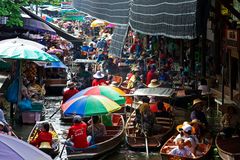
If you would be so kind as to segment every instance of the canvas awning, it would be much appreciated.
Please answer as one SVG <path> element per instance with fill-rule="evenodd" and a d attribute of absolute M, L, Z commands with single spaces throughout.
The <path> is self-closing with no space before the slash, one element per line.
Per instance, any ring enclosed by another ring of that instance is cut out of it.
<path fill-rule="evenodd" d="M 110 55 L 117 56 L 115 57 L 120 57 L 121 59 L 121 55 L 122 53 L 123 47 L 125 40 L 128 30 L 128 27 L 130 26 L 116 26 L 114 30 L 112 38 L 111 43 L 109 50 Z"/>
<path fill-rule="evenodd" d="M 129 94 L 126 96 L 150 96 L 165 97 L 169 97 L 173 95 L 174 91 L 174 89 L 168 88 L 140 88 L 142 89 L 137 89 L 133 94 Z"/>
<path fill-rule="evenodd" d="M 73 7 L 80 11 L 81 12 L 86 13 L 92 16 L 93 17 L 100 19 L 116 24 L 123 25 L 127 25 L 128 23 L 129 14 L 130 4 L 131 0 L 73 0 Z"/>
<path fill-rule="evenodd" d="M 46 24 L 40 21 L 30 18 L 24 18 L 23 21 L 24 22 L 23 27 L 24 28 L 32 31 L 45 33 L 56 34 L 55 30 L 54 30 Z"/>
<path fill-rule="evenodd" d="M 196 38 L 199 34 L 202 23 L 202 16 L 201 12 L 206 12 L 201 8 L 199 9 L 200 4 L 202 7 L 207 0 L 142 0 L 73 0 L 73 5 L 75 8 L 92 16 L 115 24 L 121 25 L 125 25 L 129 24 L 132 29 L 140 33 L 151 35 L 161 35 L 172 38 L 181 39 L 192 39 Z M 207 6 L 207 4 L 204 5 Z"/>
<path fill-rule="evenodd" d="M 151 35 L 161 35 L 172 38 L 191 39 L 195 38 L 197 35 L 196 25 L 197 25 L 196 21 L 197 9 L 197 0 L 157 0 L 134 0 L 131 6 L 130 12 L 129 23 L 132 29 L 140 33 Z"/>

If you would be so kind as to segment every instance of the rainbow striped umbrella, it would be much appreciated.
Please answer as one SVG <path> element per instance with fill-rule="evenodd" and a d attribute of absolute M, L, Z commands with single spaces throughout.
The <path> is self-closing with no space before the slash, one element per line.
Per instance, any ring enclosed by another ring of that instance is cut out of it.
<path fill-rule="evenodd" d="M 106 114 L 117 111 L 117 110 L 121 109 L 121 106 L 120 106 L 115 102 L 111 100 L 104 96 L 98 95 L 91 95 L 89 96 L 83 96 L 79 97 L 69 100 L 66 102 L 61 106 L 63 111 L 64 115 L 68 115 L 75 114 L 85 117 L 89 116 L 93 116 Z"/>
<path fill-rule="evenodd" d="M 110 99 L 114 101 L 118 104 L 121 105 L 125 104 L 126 100 L 125 101 L 125 97 L 122 97 L 125 95 L 125 91 L 124 93 L 121 89 L 115 87 L 109 86 L 93 86 L 95 87 L 90 87 L 83 90 L 76 94 L 72 97 L 69 99 L 71 100 L 84 95 L 101 95 L 105 96 Z"/>

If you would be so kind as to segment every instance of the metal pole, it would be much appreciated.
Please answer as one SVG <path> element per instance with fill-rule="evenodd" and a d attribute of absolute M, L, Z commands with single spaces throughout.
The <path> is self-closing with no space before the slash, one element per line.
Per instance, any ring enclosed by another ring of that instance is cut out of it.
<path fill-rule="evenodd" d="M 149 158 L 149 154 L 148 143 L 147 136 L 145 132 L 144 133 L 145 139 L 146 153 L 146 157 Z"/>

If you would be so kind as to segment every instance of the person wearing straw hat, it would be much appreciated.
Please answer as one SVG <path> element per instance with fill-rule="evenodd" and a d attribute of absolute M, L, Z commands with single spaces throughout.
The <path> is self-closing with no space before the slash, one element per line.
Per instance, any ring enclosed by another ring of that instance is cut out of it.
<path fill-rule="evenodd" d="M 180 132 L 177 136 L 173 141 L 175 144 L 177 141 L 177 139 L 182 138 L 184 139 L 184 143 L 187 148 L 188 149 L 192 152 L 191 153 L 195 155 L 196 151 L 197 145 L 199 142 L 196 136 L 192 135 L 192 127 L 188 122 L 184 122 L 182 125 L 178 125 L 176 128 L 178 132 Z"/>
<path fill-rule="evenodd" d="M 206 126 L 208 125 L 208 121 L 207 120 L 204 112 L 203 111 L 203 107 L 205 103 L 205 102 L 200 99 L 194 99 L 193 104 L 192 106 L 193 110 L 191 113 L 190 119 L 192 120 L 196 119 L 200 121 L 200 122 Z"/>
<path fill-rule="evenodd" d="M 132 73 L 133 73 L 131 77 L 128 82 L 127 89 L 132 89 L 136 87 L 137 82 L 140 78 L 139 77 L 139 72 L 140 72 L 139 68 L 135 67 L 137 68 L 133 68 Z"/>
<path fill-rule="evenodd" d="M 107 85 L 108 85 L 105 79 L 104 80 L 105 75 L 100 71 L 97 71 L 93 76 L 94 80 L 92 82 L 92 86 Z"/>
<path fill-rule="evenodd" d="M 238 110 L 237 111 L 237 106 L 233 104 L 234 105 L 223 106 L 226 108 L 225 112 L 222 117 L 220 123 L 222 127 L 222 130 L 224 134 L 225 138 L 229 138 L 232 137 L 232 134 L 237 133 L 239 136 L 240 134 L 239 126 L 240 122 L 239 117 L 237 114 Z M 222 111 L 224 112 L 224 110 Z"/>
<path fill-rule="evenodd" d="M 79 92 L 75 87 L 75 86 L 74 82 L 70 82 L 67 84 L 68 90 L 64 91 L 63 96 L 63 103 L 64 103 L 74 95 Z"/>

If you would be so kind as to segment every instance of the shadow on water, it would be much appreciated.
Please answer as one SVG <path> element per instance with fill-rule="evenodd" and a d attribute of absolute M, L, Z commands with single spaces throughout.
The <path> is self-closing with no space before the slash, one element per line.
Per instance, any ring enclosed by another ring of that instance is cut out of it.
<path fill-rule="evenodd" d="M 146 159 L 155 160 L 163 160 L 166 158 L 162 158 L 158 150 L 153 152 L 149 152 L 149 158 L 146 157 L 146 153 L 145 152 L 141 152 L 133 151 L 129 150 L 125 143 L 123 142 L 119 147 L 97 159 L 104 160 L 148 160 Z M 45 120 L 48 120 L 51 115 L 59 108 L 62 97 L 46 97 L 46 106 L 45 113 L 46 111 Z M 68 129 L 70 127 L 71 123 L 65 123 L 60 120 L 60 112 L 59 112 L 48 121 L 52 122 L 62 142 L 64 139 L 62 136 L 64 131 Z M 19 125 L 19 124 L 13 126 L 15 131 L 18 136 L 23 137 L 23 140 L 26 140 L 34 125 L 33 124 L 29 125 Z M 173 112 L 175 112 L 175 116 L 176 124 L 180 124 L 181 123 L 187 119 L 189 119 L 190 111 L 187 109 L 177 109 Z M 217 153 L 216 148 L 213 147 L 212 151 L 211 151 L 209 160 L 218 160 L 220 159 Z M 209 122 L 212 123 L 214 129 L 217 130 L 219 126 L 216 122 L 216 115 L 211 116 L 213 117 L 209 117 Z M 64 160 L 66 157 L 66 151 L 64 150 L 62 157 Z M 63 144 L 61 144 L 60 152 L 62 150 Z M 59 157 L 54 158 L 59 160 Z"/>

